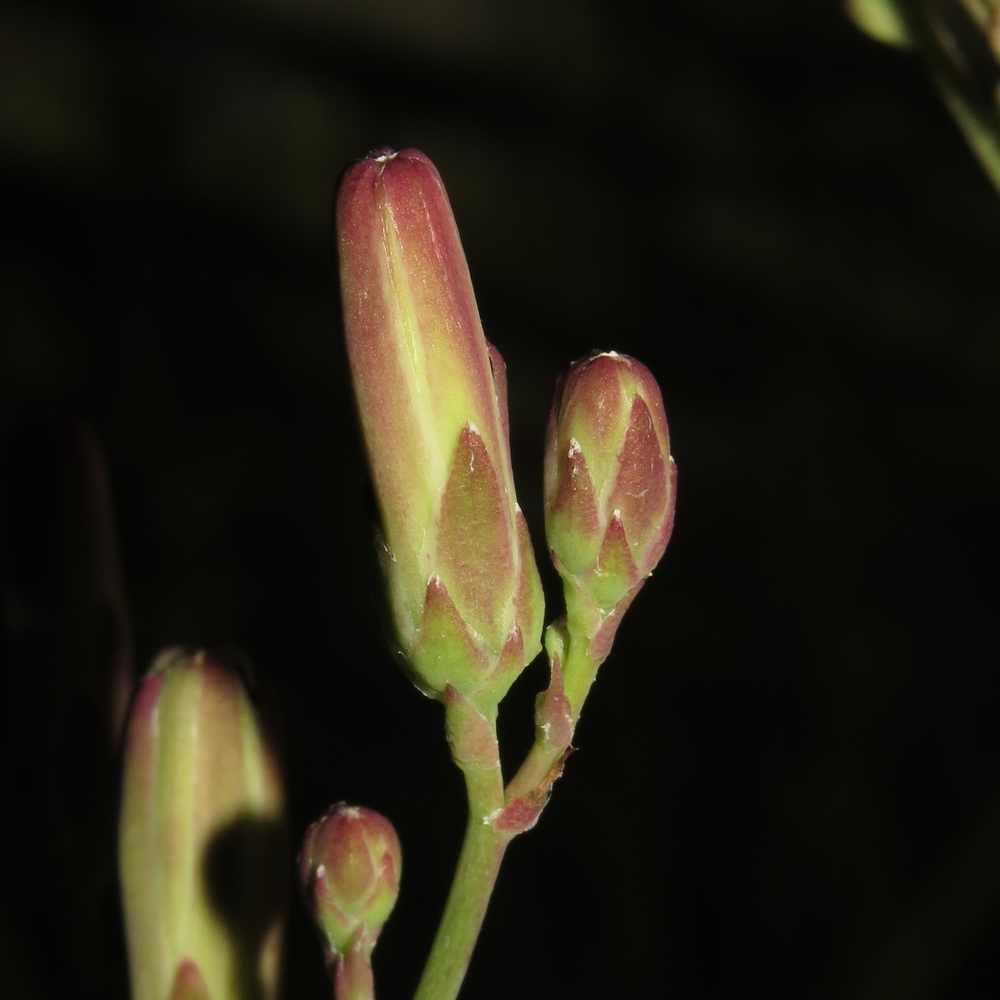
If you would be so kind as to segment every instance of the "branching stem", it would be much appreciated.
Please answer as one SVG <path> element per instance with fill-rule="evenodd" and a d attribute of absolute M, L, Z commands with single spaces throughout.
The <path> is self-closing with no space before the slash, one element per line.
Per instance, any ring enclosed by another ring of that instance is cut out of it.
<path fill-rule="evenodd" d="M 466 833 L 446 907 L 414 1000 L 456 1000 L 478 937 L 506 848 L 516 831 L 497 831 L 492 822 L 506 806 L 516 799 L 536 793 L 543 802 L 556 769 L 567 748 L 550 745 L 545 732 L 539 731 L 534 745 L 516 775 L 504 790 L 499 766 L 488 768 L 460 764 L 465 776 L 469 809 Z M 564 693 L 570 704 L 573 729 L 577 722 L 584 702 L 594 681 L 599 663 L 590 658 L 583 629 L 574 628 L 571 621 L 567 636 L 563 673 Z"/>
<path fill-rule="evenodd" d="M 589 642 L 585 637 L 585 631 L 570 621 L 567 631 L 568 642 L 562 667 L 563 673 L 564 693 L 570 705 L 572 725 L 574 731 L 579 719 L 583 705 L 596 677 L 599 664 L 588 655 Z M 532 748 L 518 771 L 508 784 L 505 793 L 505 801 L 509 803 L 544 786 L 565 752 L 565 748 L 551 746 L 543 732 L 538 732 Z"/>
<path fill-rule="evenodd" d="M 465 770 L 469 812 L 465 837 L 446 907 L 414 1000 L 454 1000 L 457 996 L 469 964 L 510 835 L 496 832 L 489 820 L 503 808 L 503 788 L 498 767 L 489 769 L 472 767 Z"/>

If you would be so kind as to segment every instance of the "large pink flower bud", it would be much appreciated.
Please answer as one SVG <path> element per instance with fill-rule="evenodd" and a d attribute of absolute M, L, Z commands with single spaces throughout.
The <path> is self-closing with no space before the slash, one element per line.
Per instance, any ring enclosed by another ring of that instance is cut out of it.
<path fill-rule="evenodd" d="M 347 352 L 384 536 L 383 564 L 398 649 L 421 689 L 442 700 L 448 685 L 483 704 L 495 704 L 540 648 L 543 600 L 525 521 L 516 501 L 509 452 L 505 368 L 499 354 L 485 340 L 458 231 L 441 178 L 431 162 L 417 150 L 385 151 L 358 162 L 346 172 L 337 195 L 336 219 Z"/>
<path fill-rule="evenodd" d="M 677 476 L 670 453 L 667 423 L 658 384 L 645 366 L 628 356 L 598 352 L 575 364 L 556 386 L 547 433 L 544 474 L 546 531 L 554 563 L 565 581 L 570 622 L 584 629 L 590 638 L 590 655 L 599 661 L 607 655 L 620 617 L 664 553 L 672 529 Z"/>

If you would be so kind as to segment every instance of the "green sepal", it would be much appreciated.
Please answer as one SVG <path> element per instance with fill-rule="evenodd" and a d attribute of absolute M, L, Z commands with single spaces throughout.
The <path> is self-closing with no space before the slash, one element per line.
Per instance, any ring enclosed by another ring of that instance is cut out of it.
<path fill-rule="evenodd" d="M 640 581 L 632 556 L 619 511 L 615 511 L 608 526 L 597 562 L 587 582 L 587 589 L 595 601 L 604 611 L 609 612 Z"/>
<path fill-rule="evenodd" d="M 656 533 L 662 529 L 672 494 L 671 479 L 664 462 L 664 454 L 655 430 L 649 408 L 638 393 L 633 400 L 628 427 L 620 453 L 620 461 L 613 490 L 608 500 L 608 509 L 618 510 L 634 560 L 638 562 L 643 559 Z"/>
<path fill-rule="evenodd" d="M 561 563 L 570 574 L 583 573 L 596 560 L 601 544 L 601 522 L 595 485 L 579 443 L 571 438 L 563 464 L 564 468 L 554 502 L 549 513 L 547 528 L 549 542 Z"/>
<path fill-rule="evenodd" d="M 511 628 L 495 669 L 489 683 L 478 695 L 477 702 L 483 705 L 497 705 L 506 694 L 523 669 L 526 662 L 524 648 L 523 635 L 516 621 Z"/>
<path fill-rule="evenodd" d="M 414 679 L 424 692 L 440 700 L 445 697 L 446 688 L 450 683 L 461 692 L 473 692 L 479 689 L 489 676 L 489 662 L 483 650 L 470 633 L 441 578 L 435 574 L 430 579 L 427 586 L 421 635 L 413 656 Z"/>

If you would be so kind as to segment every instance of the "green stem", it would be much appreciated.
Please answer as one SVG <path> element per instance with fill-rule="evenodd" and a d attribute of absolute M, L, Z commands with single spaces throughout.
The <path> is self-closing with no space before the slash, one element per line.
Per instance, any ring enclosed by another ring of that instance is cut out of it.
<path fill-rule="evenodd" d="M 465 837 L 446 906 L 414 1000 L 455 1000 L 461 988 L 485 915 L 506 848 L 515 832 L 496 832 L 492 821 L 508 803 L 522 795 L 542 789 L 566 748 L 549 745 L 544 732 L 539 731 L 531 751 L 511 783 L 504 789 L 495 732 L 496 706 L 479 716 L 486 731 L 472 724 L 469 704 L 463 699 L 446 702 L 446 724 L 454 760 L 464 770 L 469 808 Z M 579 605 L 567 595 L 568 623 L 566 627 L 563 672 L 564 693 L 570 704 L 573 728 L 600 665 L 588 655 L 591 628 L 575 613 Z M 492 738 L 493 755 L 484 751 Z"/>
<path fill-rule="evenodd" d="M 600 664 L 588 655 L 589 643 L 586 628 L 570 618 L 566 630 L 568 639 L 563 668 L 564 693 L 570 704 L 572 723 L 574 730 L 579 720 L 583 705 L 595 679 Z M 541 787 L 565 752 L 565 748 L 550 746 L 543 732 L 538 731 L 532 748 L 518 771 L 507 785 L 504 799 L 508 803 Z"/>
<path fill-rule="evenodd" d="M 1000 192 L 1000 115 L 994 94 L 980 93 L 956 55 L 943 44 L 927 6 L 914 0 L 899 0 L 897 7 L 912 43 L 921 51 L 927 61 L 946 105 L 991 182 Z M 985 35 L 987 29 L 984 15 L 977 17 L 971 5 L 965 4 L 966 8 Z"/>
<path fill-rule="evenodd" d="M 371 953 L 375 943 L 368 934 L 366 928 L 359 928 L 343 956 L 339 958 L 331 969 L 334 986 L 335 1000 L 375 1000 L 373 972 L 371 966 Z"/>
<path fill-rule="evenodd" d="M 469 806 L 468 824 L 457 868 L 442 919 L 414 1000 L 454 1000 L 462 984 L 487 908 L 509 837 L 495 832 L 488 818 L 503 806 L 502 783 L 493 772 L 470 768 L 465 772 Z"/>

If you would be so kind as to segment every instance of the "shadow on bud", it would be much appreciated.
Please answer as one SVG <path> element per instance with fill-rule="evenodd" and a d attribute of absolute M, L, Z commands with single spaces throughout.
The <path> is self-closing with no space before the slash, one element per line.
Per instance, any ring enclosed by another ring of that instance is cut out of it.
<path fill-rule="evenodd" d="M 213 1000 L 272 1000 L 277 996 L 282 932 L 282 898 L 283 792 L 273 738 L 245 682 L 247 665 L 237 654 L 171 649 L 161 654 L 141 683 L 130 711 L 126 733 L 119 845 L 119 858 L 133 1000 L 160 1000 L 178 989 L 184 997 L 206 994 Z"/>
<path fill-rule="evenodd" d="M 208 899 L 228 930 L 236 960 L 237 973 L 240 977 L 239 996 L 248 1000 L 263 1000 L 268 994 L 263 983 L 277 980 L 280 940 L 277 932 L 285 906 L 288 838 L 284 824 L 277 820 L 248 814 L 238 818 L 219 830 L 210 840 L 205 850 L 203 870 Z"/>

